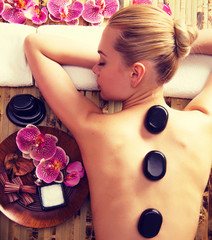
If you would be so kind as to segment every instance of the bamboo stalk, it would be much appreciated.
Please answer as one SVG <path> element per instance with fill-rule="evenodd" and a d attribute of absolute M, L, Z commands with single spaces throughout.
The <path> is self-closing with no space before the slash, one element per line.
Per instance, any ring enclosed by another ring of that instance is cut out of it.
<path fill-rule="evenodd" d="M 197 24 L 197 0 L 192 0 L 191 9 L 191 24 L 192 26 L 196 26 Z"/>
<path fill-rule="evenodd" d="M 208 19 L 212 19 L 212 0 L 209 0 L 208 3 L 208 8 L 209 10 L 208 15 Z M 212 24 L 211 21 L 208 21 L 208 28 L 212 28 Z"/>
<path fill-rule="evenodd" d="M 158 0 L 152 0 L 152 2 L 153 6 L 157 6 L 158 4 Z"/>
<path fill-rule="evenodd" d="M 87 239 L 85 238 L 89 239 L 87 235 L 87 219 L 88 221 L 87 217 L 90 213 L 91 211 L 90 207 L 90 203 L 88 199 L 89 198 L 87 198 L 82 206 L 80 210 L 80 229 L 81 231 L 79 233 L 79 239 Z"/>
<path fill-rule="evenodd" d="M 39 229 L 39 240 L 46 240 L 54 238 L 55 240 L 60 239 L 61 238 L 57 238 L 57 239 L 55 237 L 56 231 L 56 227 L 51 227 L 49 228 Z"/>
<path fill-rule="evenodd" d="M 158 0 L 158 5 L 161 4 L 163 4 L 164 1 L 162 0 Z"/>
<path fill-rule="evenodd" d="M 172 12 L 172 15 L 175 16 L 175 1 L 170 0 L 169 2 L 168 0 L 168 4 Z"/>
<path fill-rule="evenodd" d="M 197 12 L 202 12 L 203 0 L 197 0 Z"/>
<path fill-rule="evenodd" d="M 189 99 L 183 99 L 175 98 L 171 98 L 171 107 L 175 109 L 180 110 L 184 109 L 186 106 L 190 101 Z"/>
<path fill-rule="evenodd" d="M 3 102 L 2 108 L 3 114 L 2 125 L 2 129 L 3 129 L 1 137 L 3 141 L 9 134 L 8 131 L 8 129 L 9 122 L 6 115 L 6 107 L 8 103 L 10 98 L 9 89 L 10 88 L 5 88 L 3 95 L 2 104 Z"/>
<path fill-rule="evenodd" d="M 204 29 L 208 27 L 208 0 L 204 0 L 203 7 L 204 18 L 203 19 L 203 27 Z"/>
<path fill-rule="evenodd" d="M 175 19 L 179 19 L 180 17 L 180 0 L 175 0 L 175 12 L 174 17 Z"/>
<path fill-rule="evenodd" d="M 206 0 L 170 0 L 165 3 L 169 2 L 169 5 L 175 18 L 181 18 L 181 13 L 186 15 L 186 22 L 196 26 L 197 22 L 197 12 L 203 15 L 204 14 L 203 22 L 204 28 L 208 28 L 211 22 L 207 20 L 210 14 L 209 10 L 212 10 L 212 0 L 208 0 L 208 4 Z M 80 231 L 84 231 L 85 227 L 84 226 L 85 222 L 86 208 L 84 214 L 80 214 L 80 216 L 74 217 L 70 220 L 63 224 L 53 228 L 38 229 L 36 239 L 43 240 L 53 238 L 56 240 L 63 239 L 60 237 L 65 237 L 70 240 L 84 240 L 88 239 L 88 236 L 84 237 L 85 234 L 81 232 L 80 239 L 78 232 Z M 7 104 L 12 95 L 19 93 L 23 88 L 12 89 L 10 88 L 0 88 L 0 140 L 4 139 L 18 127 L 8 121 L 5 111 Z M 17 224 L 12 222 L 2 214 L 0 214 L 0 240 L 6 240 L 15 238 L 23 240 L 28 240 L 27 233 L 28 228 L 20 228 Z M 196 240 L 208 240 L 207 235 L 207 224 L 200 224 L 198 230 Z M 186 105 L 189 100 L 181 99 L 171 99 L 172 107 L 176 107 L 178 109 L 182 109 Z M 110 102 L 106 111 L 113 112 L 117 111 L 120 107 L 119 103 Z M 86 92 L 85 96 L 86 95 L 90 98 L 95 102 L 101 105 L 102 101 L 99 100 L 98 96 Z M 24 92 L 40 94 L 39 90 L 29 89 L 24 88 Z M 208 219 L 212 222 L 212 209 L 209 212 L 209 218 L 205 212 L 204 214 L 205 218 L 208 224 Z M 209 201 L 210 210 L 212 207 L 212 197 L 211 184 L 209 187 L 210 191 L 210 196 Z M 162 1 L 153 0 L 153 6 Z M 124 5 L 127 6 L 130 0 L 124 0 Z M 52 119 L 52 112 L 49 108 L 50 121 Z M 22 229 L 24 229 L 26 233 L 21 234 Z M 45 125 L 46 123 L 44 122 L 40 125 Z M 51 125 L 49 121 L 48 123 L 51 127 Z M 69 233 L 71 236 L 68 238 Z M 211 230 L 210 225 L 209 228 Z"/>
<path fill-rule="evenodd" d="M 0 212 L 0 239 L 2 240 L 6 240 L 11 239 L 10 236 L 11 232 L 10 225 L 10 221 L 4 214 Z"/>
<path fill-rule="evenodd" d="M 186 15 L 186 4 L 185 0 L 181 0 L 180 7 L 180 16 L 181 20 L 185 21 Z"/>
<path fill-rule="evenodd" d="M 114 106 L 114 111 L 116 112 L 120 112 L 122 109 L 122 103 L 120 102 L 116 102 Z"/>
<path fill-rule="evenodd" d="M 193 12 L 190 10 L 192 10 L 191 5 L 192 5 L 192 1 L 190 0 L 188 0 L 186 1 L 185 14 L 186 12 L 185 16 L 185 20 L 186 24 L 191 25 L 191 21 Z"/>
<path fill-rule="evenodd" d="M 18 127 L 6 118 L 8 123 L 8 135 L 9 135 L 13 133 L 19 129 L 19 127 Z M 22 89 L 20 88 L 11 88 L 13 87 L 9 88 L 9 95 L 10 93 L 9 98 L 10 101 L 12 97 L 18 94 L 21 94 L 22 93 Z"/>
<path fill-rule="evenodd" d="M 123 0 L 121 6 L 119 7 L 123 8 L 121 7 L 126 7 L 132 4 L 132 1 L 130 0 Z"/>

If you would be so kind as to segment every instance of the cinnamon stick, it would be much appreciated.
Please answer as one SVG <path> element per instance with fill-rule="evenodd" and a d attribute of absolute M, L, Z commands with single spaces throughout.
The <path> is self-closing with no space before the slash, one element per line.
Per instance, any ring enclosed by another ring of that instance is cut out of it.
<path fill-rule="evenodd" d="M 6 184 L 4 183 L 9 182 L 9 180 L 6 172 L 2 172 L 4 173 L 0 173 L 0 182 L 4 187 L 5 185 Z M 19 198 L 17 194 L 15 193 L 8 193 L 7 196 L 9 200 L 10 203 L 17 201 Z"/>

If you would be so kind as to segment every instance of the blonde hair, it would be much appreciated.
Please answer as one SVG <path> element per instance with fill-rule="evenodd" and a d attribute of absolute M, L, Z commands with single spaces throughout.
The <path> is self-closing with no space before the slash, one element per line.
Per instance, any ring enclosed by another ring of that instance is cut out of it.
<path fill-rule="evenodd" d="M 154 61 L 157 72 L 159 75 L 159 83 L 163 84 L 171 79 L 178 67 L 179 59 L 188 55 L 190 51 L 192 43 L 197 37 L 197 32 L 193 27 L 188 27 L 184 24 L 178 21 L 174 21 L 169 15 L 159 8 L 144 4 L 139 5 L 133 5 L 122 9 L 115 13 L 110 19 L 108 25 L 110 27 L 115 28 L 120 30 L 120 35 L 117 39 L 114 46 L 115 50 L 121 53 L 126 64 L 130 66 L 138 61 L 145 60 L 150 60 Z"/>

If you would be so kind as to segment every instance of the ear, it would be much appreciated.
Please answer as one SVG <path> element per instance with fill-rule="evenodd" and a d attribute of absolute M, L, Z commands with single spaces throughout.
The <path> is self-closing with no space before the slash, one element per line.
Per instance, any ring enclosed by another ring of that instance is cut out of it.
<path fill-rule="evenodd" d="M 145 67 L 142 63 L 138 62 L 137 62 L 133 64 L 130 78 L 131 84 L 131 85 L 133 88 L 137 87 L 143 78 L 143 77 L 145 73 Z"/>

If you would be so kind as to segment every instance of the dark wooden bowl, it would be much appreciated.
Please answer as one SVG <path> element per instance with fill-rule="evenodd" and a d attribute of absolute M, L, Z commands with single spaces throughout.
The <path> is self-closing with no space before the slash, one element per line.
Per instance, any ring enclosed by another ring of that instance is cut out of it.
<path fill-rule="evenodd" d="M 9 203 L 8 199 L 7 194 L 4 193 L 4 188 L 0 183 L 0 211 L 13 221 L 19 224 L 27 227 L 40 228 L 51 227 L 62 223 L 71 217 L 79 210 L 86 198 L 88 194 L 88 183 L 87 178 L 85 175 L 80 181 L 78 185 L 72 188 L 70 187 L 65 187 L 64 189 L 66 201 L 66 206 L 60 207 L 53 210 L 47 211 L 43 211 L 41 207 L 40 200 L 38 194 L 31 195 L 35 201 L 35 202 L 27 206 L 26 207 L 21 199 L 13 203 Z M 58 138 L 57 146 L 62 147 L 66 152 L 70 159 L 70 162 L 78 161 L 82 161 L 82 160 L 79 148 L 74 138 L 68 134 L 62 131 L 55 128 L 47 127 L 42 127 L 38 126 L 41 132 L 48 133 L 54 135 Z M 0 173 L 4 171 L 4 160 L 5 156 L 9 153 L 18 153 L 20 154 L 15 141 L 17 133 L 16 131 L 0 143 Z M 32 182 L 32 175 L 31 173 L 21 177 L 23 181 L 26 185 L 28 181 Z"/>

